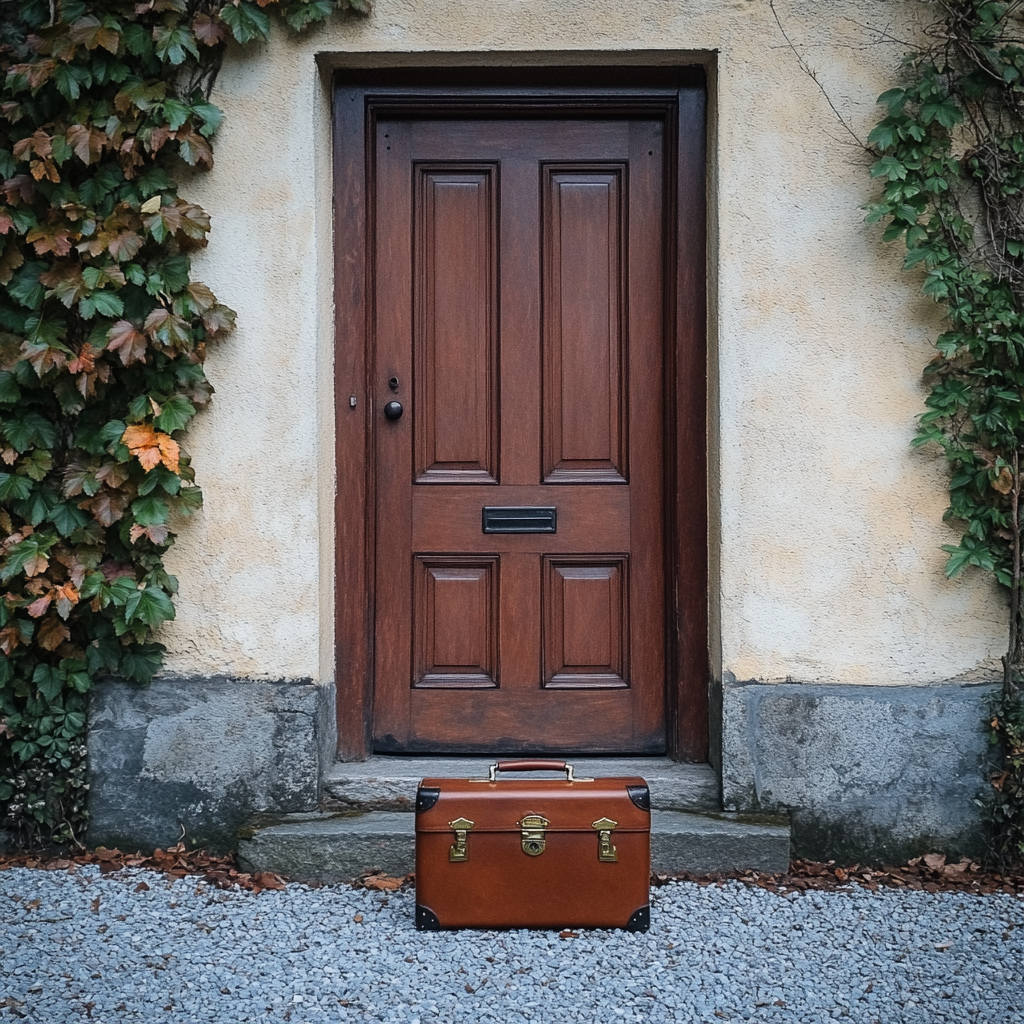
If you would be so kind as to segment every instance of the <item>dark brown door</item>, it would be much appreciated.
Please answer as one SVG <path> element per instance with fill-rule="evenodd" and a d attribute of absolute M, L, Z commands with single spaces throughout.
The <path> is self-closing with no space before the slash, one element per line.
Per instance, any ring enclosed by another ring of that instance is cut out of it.
<path fill-rule="evenodd" d="M 665 750 L 664 370 L 664 122 L 658 118 L 552 119 L 524 117 L 503 119 L 383 119 L 376 122 L 373 159 L 373 363 L 370 369 L 376 444 L 374 743 L 377 750 L 456 752 L 661 752 Z M 399 418 L 385 418 L 387 402 L 401 403 Z"/>

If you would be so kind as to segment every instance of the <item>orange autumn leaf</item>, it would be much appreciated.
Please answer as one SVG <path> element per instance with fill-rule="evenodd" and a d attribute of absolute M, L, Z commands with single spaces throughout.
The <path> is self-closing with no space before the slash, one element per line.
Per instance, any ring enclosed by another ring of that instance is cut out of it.
<path fill-rule="evenodd" d="M 177 474 L 179 470 L 180 449 L 176 441 L 167 434 L 155 430 L 151 427 L 143 424 L 127 427 L 121 439 L 133 455 L 137 457 L 147 473 L 162 462 L 166 468 Z"/>
<path fill-rule="evenodd" d="M 78 591 L 72 582 L 68 582 L 55 590 L 53 595 L 56 600 L 56 606 L 58 614 L 62 619 L 67 619 L 73 606 L 79 602 L 80 598 Z"/>

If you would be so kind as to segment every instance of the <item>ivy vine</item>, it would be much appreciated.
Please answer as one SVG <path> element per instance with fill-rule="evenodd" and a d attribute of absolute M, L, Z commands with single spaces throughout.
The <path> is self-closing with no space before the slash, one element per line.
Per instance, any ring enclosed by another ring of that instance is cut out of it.
<path fill-rule="evenodd" d="M 86 696 L 96 679 L 108 675 L 145 685 L 160 666 L 164 651 L 152 631 L 173 617 L 177 580 L 165 570 L 164 555 L 174 541 L 173 522 L 201 507 L 202 497 L 180 435 L 213 392 L 203 369 L 206 346 L 231 330 L 235 315 L 191 275 L 190 254 L 206 244 L 210 223 L 206 212 L 178 194 L 179 170 L 213 167 L 212 141 L 223 115 L 208 99 L 229 39 L 242 44 L 269 39 L 271 13 L 296 32 L 341 10 L 367 14 L 370 0 L 15 0 L 0 7 L 0 64 L 5 75 L 0 113 L 0 769 L 0 821 L 24 843 L 73 840 L 85 821 Z"/>
<path fill-rule="evenodd" d="M 988 800 L 993 853 L 1003 864 L 1024 858 L 1024 620 L 1022 544 L 1024 449 L 1024 3 L 986 0 L 938 0 L 940 17 L 926 32 L 927 44 L 904 58 L 905 84 L 880 96 L 886 115 L 867 138 L 877 157 L 870 174 L 885 183 L 881 197 L 868 208 L 868 222 L 885 222 L 884 240 L 905 242 L 904 267 L 923 270 L 923 292 L 943 306 L 948 327 L 935 342 L 935 354 L 924 370 L 928 393 L 915 444 L 941 451 L 950 469 L 949 504 L 944 518 L 963 529 L 958 543 L 946 545 L 946 574 L 952 578 L 973 567 L 992 574 L 1008 595 L 1008 639 L 1001 692 L 993 703 L 988 729 L 997 754 Z"/>

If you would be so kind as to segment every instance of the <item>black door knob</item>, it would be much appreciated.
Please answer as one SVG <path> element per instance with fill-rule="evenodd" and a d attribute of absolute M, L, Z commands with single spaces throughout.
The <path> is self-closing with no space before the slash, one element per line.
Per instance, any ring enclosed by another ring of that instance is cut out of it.
<path fill-rule="evenodd" d="M 397 401 L 390 401 L 384 405 L 383 411 L 385 416 L 388 420 L 397 420 L 403 415 L 403 407 L 401 403 Z"/>

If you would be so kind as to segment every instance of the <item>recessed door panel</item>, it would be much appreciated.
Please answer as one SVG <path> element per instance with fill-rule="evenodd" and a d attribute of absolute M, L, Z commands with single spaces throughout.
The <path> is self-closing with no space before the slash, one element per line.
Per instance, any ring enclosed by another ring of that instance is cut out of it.
<path fill-rule="evenodd" d="M 624 369 L 626 358 L 626 266 L 624 219 L 624 165 L 569 167 L 550 165 L 543 167 L 543 201 L 542 215 L 544 330 L 544 480 L 555 483 L 624 482 L 626 478 L 627 440 L 627 398 Z"/>
<path fill-rule="evenodd" d="M 414 562 L 413 641 L 415 656 L 413 686 L 419 688 L 485 688 L 497 686 L 498 604 L 498 557 L 481 557 L 416 555 Z"/>
<path fill-rule="evenodd" d="M 625 556 L 602 558 L 584 556 L 571 559 L 545 556 L 543 606 L 544 636 L 544 686 L 548 688 L 616 688 L 628 686 L 629 606 L 627 579 L 627 560 Z"/>
<path fill-rule="evenodd" d="M 495 483 L 497 479 L 498 421 L 496 412 L 497 382 L 496 185 L 498 166 L 457 167 L 417 164 L 414 170 L 414 313 L 415 427 L 416 481 L 421 482 Z"/>

